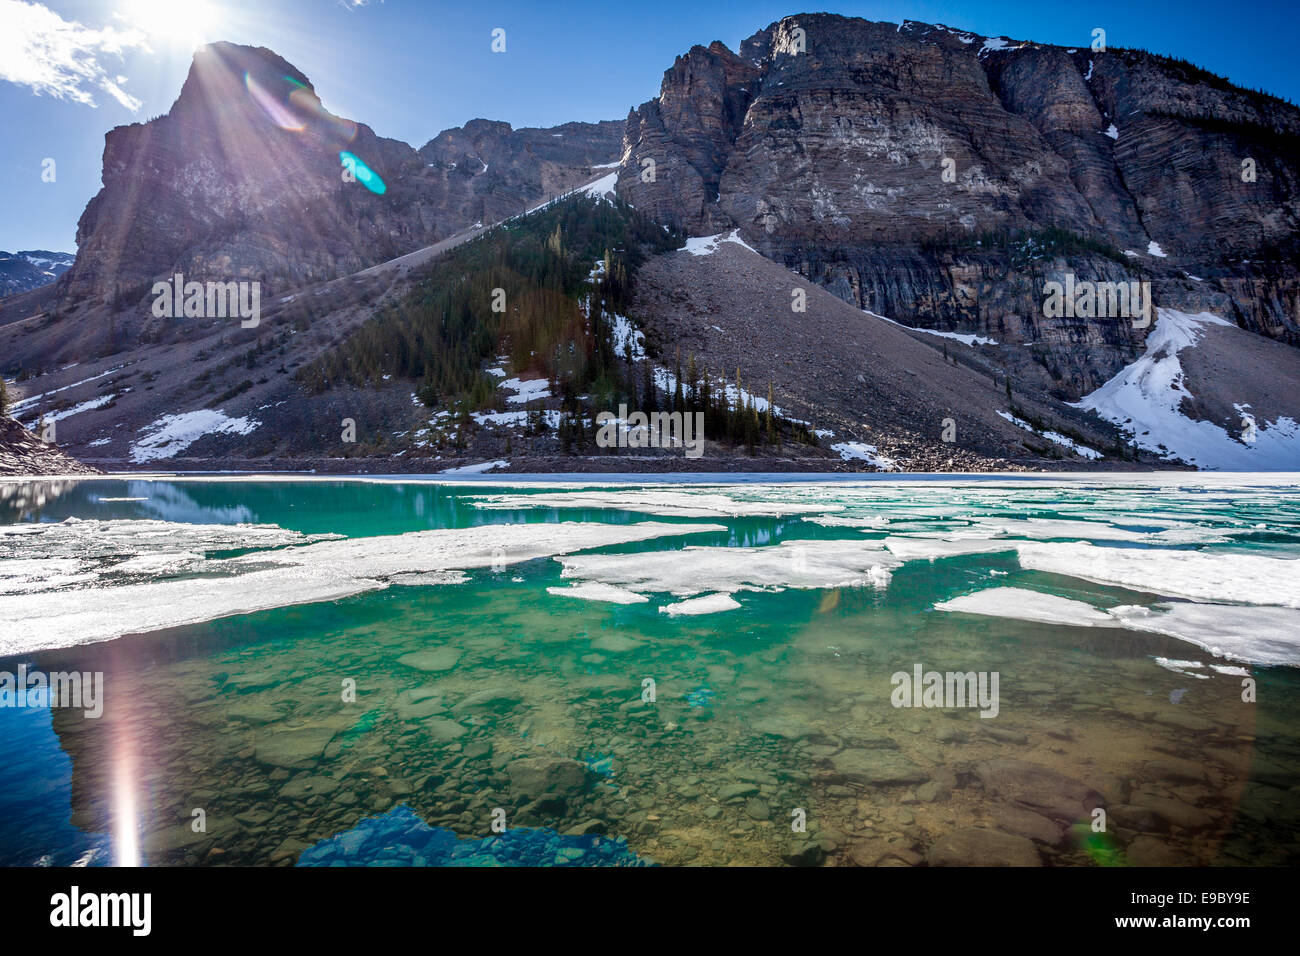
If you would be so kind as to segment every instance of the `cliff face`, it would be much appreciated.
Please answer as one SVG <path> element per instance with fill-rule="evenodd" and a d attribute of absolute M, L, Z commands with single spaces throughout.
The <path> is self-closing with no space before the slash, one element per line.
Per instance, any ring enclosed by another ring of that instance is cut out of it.
<path fill-rule="evenodd" d="M 12 418 L 0 414 L 0 476 L 10 477 L 48 475 L 91 475 L 101 473 L 96 469 L 86 465 L 63 452 L 58 448 L 43 441 Z"/>
<path fill-rule="evenodd" d="M 1073 270 L 1081 280 L 1121 276 L 1150 279 L 1161 304 L 1224 310 L 1246 328 L 1296 344 L 1300 288 L 1295 277 L 1300 231 L 1300 111 L 1280 100 L 1241 89 L 1184 63 L 1130 51 L 1096 52 L 971 35 L 921 23 L 888 24 L 816 14 L 789 17 L 757 33 L 733 53 L 720 44 L 694 48 L 665 73 L 660 97 L 629 114 L 618 191 L 639 208 L 700 235 L 736 228 L 751 245 L 856 304 L 919 326 L 1003 334 L 1024 342 L 1071 337 L 1067 329 L 1043 326 L 1041 281 Z M 1141 337 L 1115 324 L 1085 333 L 1106 340 L 1113 352 L 1078 382 L 1093 385 Z M 1061 229 L 1090 242 L 1049 246 L 1046 255 L 1033 255 L 1035 235 Z M 977 241 L 987 231 L 1019 235 L 1020 248 Z M 1243 159 L 1253 159 L 1254 182 L 1243 181 Z M 645 174 L 647 158 L 655 163 L 652 182 Z"/>
<path fill-rule="evenodd" d="M 573 124 L 554 130 L 511 130 L 508 124 L 476 120 L 464 129 L 445 132 L 419 152 L 404 143 L 376 136 L 369 127 L 328 113 L 305 76 L 270 50 L 219 43 L 200 48 L 179 98 L 166 116 L 110 131 L 105 142 L 102 191 L 91 201 L 78 224 L 78 259 L 58 290 L 70 303 L 93 298 L 125 309 L 142 301 L 153 279 L 177 272 L 198 280 L 257 279 L 268 285 L 264 295 L 349 273 L 439 240 L 470 225 L 515 213 L 547 192 L 590 177 L 590 164 L 615 161 L 621 145 L 618 124 Z M 345 181 L 342 154 L 351 153 L 383 182 Z"/>
<path fill-rule="evenodd" d="M 508 123 L 476 119 L 461 128 L 446 130 L 419 150 L 419 155 L 440 178 L 444 191 L 444 213 L 467 224 L 478 222 L 486 224 L 504 219 L 542 198 L 566 192 L 592 179 L 593 167 L 615 163 L 622 149 L 623 124 L 616 121 L 596 123 L 570 123 L 550 129 L 522 128 L 514 131 Z"/>

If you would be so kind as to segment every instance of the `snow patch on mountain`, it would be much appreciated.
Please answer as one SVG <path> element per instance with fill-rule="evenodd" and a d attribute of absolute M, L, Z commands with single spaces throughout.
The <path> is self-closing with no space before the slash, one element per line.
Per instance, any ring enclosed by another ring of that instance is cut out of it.
<path fill-rule="evenodd" d="M 260 422 L 248 417 L 231 418 L 218 409 L 201 409 L 189 412 L 163 416 L 141 429 L 141 438 L 131 446 L 130 457 L 135 464 L 175 456 L 206 435 L 223 434 L 247 435 L 260 426 Z"/>
<path fill-rule="evenodd" d="M 1180 410 L 1184 400 L 1192 400 L 1177 353 L 1198 346 L 1208 325 L 1235 328 L 1233 324 L 1210 313 L 1189 314 L 1158 307 L 1156 323 L 1146 342 L 1145 354 L 1095 391 L 1073 404 L 1120 426 L 1140 448 L 1157 453 L 1168 460 L 1181 459 L 1204 470 L 1267 471 L 1300 469 L 1300 424 L 1284 415 L 1272 423 L 1255 424 L 1253 416 L 1240 437 L 1211 422 L 1189 418 Z"/>

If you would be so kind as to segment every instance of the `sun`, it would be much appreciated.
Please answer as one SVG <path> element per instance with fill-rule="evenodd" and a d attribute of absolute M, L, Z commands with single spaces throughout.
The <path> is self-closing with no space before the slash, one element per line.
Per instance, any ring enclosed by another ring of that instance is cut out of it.
<path fill-rule="evenodd" d="M 120 0 L 118 13 L 122 20 L 155 41 L 175 46 L 194 47 L 207 41 L 207 35 L 217 24 L 217 9 L 210 0 Z"/>

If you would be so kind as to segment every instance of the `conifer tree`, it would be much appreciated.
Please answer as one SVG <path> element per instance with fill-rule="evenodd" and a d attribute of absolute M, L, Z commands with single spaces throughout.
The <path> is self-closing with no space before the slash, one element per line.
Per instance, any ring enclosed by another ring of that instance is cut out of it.
<path fill-rule="evenodd" d="M 686 411 L 693 413 L 699 409 L 699 396 L 698 373 L 694 352 L 690 354 L 688 362 L 686 402 Z"/>
<path fill-rule="evenodd" d="M 646 412 L 658 412 L 657 390 L 654 382 L 650 360 L 645 360 L 642 364 L 643 377 L 642 394 Z"/>
<path fill-rule="evenodd" d="M 773 402 L 773 385 L 770 380 L 768 390 L 765 429 L 765 441 L 769 444 L 774 443 Z"/>
<path fill-rule="evenodd" d="M 675 368 L 675 382 L 672 412 L 682 412 L 684 409 L 684 404 L 682 380 L 682 368 L 680 360 L 680 348 L 676 349 Z"/>

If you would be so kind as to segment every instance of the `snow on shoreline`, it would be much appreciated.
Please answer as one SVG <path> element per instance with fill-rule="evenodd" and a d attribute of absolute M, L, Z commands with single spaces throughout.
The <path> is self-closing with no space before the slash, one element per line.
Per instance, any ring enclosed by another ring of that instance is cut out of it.
<path fill-rule="evenodd" d="M 864 461 L 884 471 L 892 471 L 897 469 L 896 461 L 885 456 L 879 452 L 876 446 L 860 442 L 842 442 L 830 445 L 831 449 L 839 454 L 842 460 L 859 460 Z"/>

